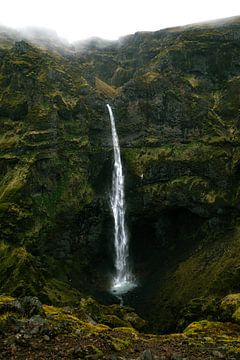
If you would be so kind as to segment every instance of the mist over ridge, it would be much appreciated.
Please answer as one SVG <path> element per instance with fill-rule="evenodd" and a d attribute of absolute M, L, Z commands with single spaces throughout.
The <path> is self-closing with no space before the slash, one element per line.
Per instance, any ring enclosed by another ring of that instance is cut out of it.
<path fill-rule="evenodd" d="M 232 17 L 224 18 L 178 26 L 163 28 L 159 28 L 159 30 L 153 31 L 140 31 L 122 36 L 115 40 L 108 40 L 97 36 L 92 36 L 88 38 L 74 41 L 71 41 L 58 35 L 57 31 L 54 29 L 36 26 L 31 26 L 19 29 L 5 26 L 0 24 L 0 42 L 7 47 L 12 45 L 14 41 L 19 41 L 23 40 L 46 49 L 56 51 L 62 51 L 72 53 L 76 51 L 81 51 L 89 49 L 102 49 L 107 47 L 116 46 L 114 47 L 120 46 L 133 37 L 137 38 L 140 36 L 151 36 L 151 34 L 156 34 L 164 32 L 171 33 L 187 32 L 192 30 L 196 31 L 202 29 L 220 28 L 226 26 L 232 25 L 234 27 L 240 25 L 240 16 L 234 16 Z"/>

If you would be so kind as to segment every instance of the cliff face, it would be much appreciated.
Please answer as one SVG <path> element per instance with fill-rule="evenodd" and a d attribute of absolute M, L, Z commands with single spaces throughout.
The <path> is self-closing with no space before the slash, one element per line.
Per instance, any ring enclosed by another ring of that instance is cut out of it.
<path fill-rule="evenodd" d="M 2 290 L 16 293 L 29 292 L 38 292 L 46 282 L 45 274 L 51 283 L 53 276 L 64 282 L 71 282 L 78 288 L 83 282 L 88 283 L 88 271 L 93 265 L 104 264 L 105 258 L 99 259 L 99 251 L 104 254 L 107 246 L 104 240 L 108 235 L 108 226 L 103 223 L 108 216 L 108 207 L 102 204 L 94 185 L 95 180 L 108 156 L 108 152 L 100 153 L 91 145 L 89 134 L 91 123 L 97 123 L 104 112 L 104 106 L 99 111 L 98 96 L 82 76 L 81 68 L 77 61 L 42 51 L 24 42 L 17 42 L 13 47 L 1 52 L 1 103 L 0 107 L 2 132 L 1 143 L 1 238 L 3 242 L 2 249 L 1 282 Z M 43 296 L 48 295 L 50 285 L 43 289 Z M 86 267 L 85 274 L 81 275 L 82 269 Z M 108 198 L 104 197 L 103 202 L 107 203 Z M 59 283 L 60 289 L 63 283 Z M 16 271 L 12 272 L 13 267 Z"/>
<path fill-rule="evenodd" d="M 235 18 L 230 21 L 191 27 L 169 29 L 153 33 L 137 33 L 118 42 L 103 45 L 96 41 L 84 46 L 76 45 L 76 49 L 51 50 L 23 41 L 14 42 L 11 37 L 1 33 L 0 66 L 1 175 L 0 192 L 0 208 L 1 214 L 0 281 L 1 291 L 16 295 L 35 294 L 48 301 L 63 303 L 78 298 L 80 292 L 97 292 L 106 291 L 113 268 L 112 227 L 108 193 L 111 183 L 112 151 L 110 126 L 106 106 L 107 101 L 113 106 L 121 145 L 127 189 L 126 193 L 128 224 L 131 241 L 131 256 L 141 287 L 126 300 L 144 313 L 151 305 L 156 329 L 174 327 L 179 311 L 193 299 L 198 297 L 204 303 L 233 291 L 239 291 L 239 258 L 240 248 L 239 225 L 240 135 L 239 127 L 240 77 L 240 20 Z"/>

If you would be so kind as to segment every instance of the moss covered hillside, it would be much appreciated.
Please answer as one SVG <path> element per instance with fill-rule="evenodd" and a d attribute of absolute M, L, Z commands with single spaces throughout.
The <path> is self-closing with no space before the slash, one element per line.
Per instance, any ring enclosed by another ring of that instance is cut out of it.
<path fill-rule="evenodd" d="M 107 303 L 116 301 L 108 292 L 110 280 L 114 271 L 113 252 L 113 222 L 109 204 L 113 158 L 110 123 L 105 103 L 110 103 L 114 111 L 121 149 L 126 185 L 127 223 L 129 231 L 131 261 L 140 286 L 125 296 L 124 302 L 132 306 L 146 321 L 145 330 L 157 332 L 184 330 L 188 326 L 184 336 L 190 338 L 203 330 L 215 331 L 211 321 L 237 321 L 222 314 L 219 307 L 224 296 L 240 293 L 240 36 L 240 18 L 236 17 L 220 22 L 134 34 L 113 42 L 94 40 L 69 46 L 58 43 L 53 39 L 29 40 L 0 27 L 0 270 L 0 293 L 12 297 L 37 296 L 43 303 L 60 308 L 45 307 L 44 311 L 55 318 L 64 314 L 63 306 L 79 307 L 79 301 L 89 295 Z M 87 334 L 91 329 L 84 322 L 87 318 L 66 315 L 74 328 L 80 321 Z M 93 329 L 93 332 L 109 333 L 109 323 L 101 317 L 96 321 L 105 324 Z M 112 347 L 125 346 L 128 339 L 121 335 L 121 341 Z M 239 337 L 238 324 L 228 331 Z M 121 318 L 115 327 L 125 327 Z M 202 321 L 198 325 L 188 325 L 194 321 Z M 130 338 L 139 339 L 133 331 Z"/>

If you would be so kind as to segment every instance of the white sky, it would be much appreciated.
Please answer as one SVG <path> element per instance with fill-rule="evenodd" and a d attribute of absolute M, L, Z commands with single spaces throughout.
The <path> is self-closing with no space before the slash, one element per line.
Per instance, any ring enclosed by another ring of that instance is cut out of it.
<path fill-rule="evenodd" d="M 71 41 L 82 39 L 93 36 L 97 36 L 107 39 L 116 39 L 120 36 L 136 32 L 136 31 L 157 30 L 167 27 L 181 25 L 213 19 L 231 16 L 240 15 L 240 0 L 143 0 L 0 0 L 0 24 L 16 28 L 20 28 L 30 26 L 45 27 L 56 30 L 59 35 Z"/>

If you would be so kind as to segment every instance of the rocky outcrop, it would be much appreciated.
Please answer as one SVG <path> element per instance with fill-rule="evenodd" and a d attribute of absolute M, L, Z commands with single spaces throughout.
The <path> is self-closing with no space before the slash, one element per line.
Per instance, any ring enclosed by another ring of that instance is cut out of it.
<path fill-rule="evenodd" d="M 206 359 L 237 359 L 239 351 L 239 335 L 240 329 L 238 324 L 215 321 L 201 321 L 190 323 L 182 333 L 162 336 L 141 333 L 131 326 L 128 322 L 124 324 L 120 323 L 116 324 L 116 319 L 120 320 L 122 315 L 132 314 L 131 309 L 118 305 L 104 308 L 95 301 L 82 298 L 79 306 L 73 307 L 56 307 L 42 304 L 35 298 L 27 297 L 28 304 L 39 305 L 40 314 L 31 312 L 20 312 L 18 307 L 14 307 L 12 303 L 24 304 L 25 300 L 0 295 L 0 348 L 1 358 L 16 358 L 20 359 L 29 358 L 34 359 L 50 357 L 54 359 L 73 359 L 77 358 L 86 359 L 105 359 L 170 360 L 182 360 L 186 358 L 193 360 L 197 358 Z M 111 312 L 112 316 L 109 326 L 102 322 L 98 316 L 106 316 L 105 311 Z M 95 321 L 89 314 L 94 315 Z"/>

